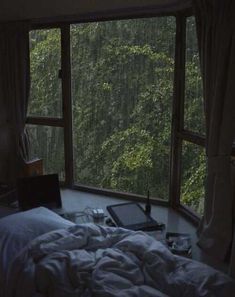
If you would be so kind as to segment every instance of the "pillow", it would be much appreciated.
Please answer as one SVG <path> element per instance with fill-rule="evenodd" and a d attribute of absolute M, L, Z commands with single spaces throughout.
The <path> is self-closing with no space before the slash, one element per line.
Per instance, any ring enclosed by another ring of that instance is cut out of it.
<path fill-rule="evenodd" d="M 46 208 L 42 207 L 38 207 L 30 210 L 10 215 L 0 219 L 0 275 L 4 275 L 7 271 L 7 267 L 8 267 L 11 261 L 24 246 L 29 242 L 38 236 L 53 230 L 67 228 L 74 225 L 74 223 L 64 219 L 55 213 Z"/>

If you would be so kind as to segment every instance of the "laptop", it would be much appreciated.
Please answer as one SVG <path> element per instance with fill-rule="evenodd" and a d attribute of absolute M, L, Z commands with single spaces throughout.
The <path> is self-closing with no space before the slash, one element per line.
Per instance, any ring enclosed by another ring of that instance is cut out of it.
<path fill-rule="evenodd" d="M 42 206 L 46 207 L 50 209 L 59 214 L 63 214 L 65 212 L 62 207 L 62 204 L 60 191 L 58 174 L 49 174 L 47 175 L 41 175 L 19 178 L 17 181 L 17 195 L 19 208 L 22 210 L 26 210 L 37 207 Z"/>

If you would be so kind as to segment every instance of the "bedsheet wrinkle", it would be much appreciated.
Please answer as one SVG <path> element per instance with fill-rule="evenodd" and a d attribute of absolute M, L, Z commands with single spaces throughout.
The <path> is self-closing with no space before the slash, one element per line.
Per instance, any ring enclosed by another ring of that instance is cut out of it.
<path fill-rule="evenodd" d="M 126 297 L 235 297 L 235 285 L 229 277 L 207 266 L 189 259 L 175 256 L 159 242 L 142 232 L 136 232 L 118 228 L 103 227 L 90 224 L 85 225 L 77 225 L 65 230 L 58 230 L 43 235 L 35 239 L 21 251 L 12 264 L 8 274 L 4 297 L 34 297 L 38 296 L 61 297 L 89 297 L 93 296 L 102 297 L 112 297 L 117 296 Z"/>

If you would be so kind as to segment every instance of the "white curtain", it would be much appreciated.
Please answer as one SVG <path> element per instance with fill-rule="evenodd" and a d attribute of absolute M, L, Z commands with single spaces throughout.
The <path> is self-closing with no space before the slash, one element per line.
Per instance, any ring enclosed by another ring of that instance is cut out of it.
<path fill-rule="evenodd" d="M 235 0 L 194 0 L 194 5 L 197 27 L 204 91 L 206 123 L 206 148 L 208 165 L 204 216 L 199 231 L 200 235 L 198 244 L 203 249 L 218 259 L 225 260 L 230 253 L 233 236 L 233 198 L 231 158 L 232 145 L 235 137 Z"/>
<path fill-rule="evenodd" d="M 13 186 L 19 173 L 21 165 L 28 155 L 27 144 L 27 139 L 24 132 L 28 102 L 29 86 L 29 52 L 28 23 L 24 22 L 15 22 L 10 23 L 4 23 L 0 24 L 0 144 L 0 183 L 4 183 Z"/>

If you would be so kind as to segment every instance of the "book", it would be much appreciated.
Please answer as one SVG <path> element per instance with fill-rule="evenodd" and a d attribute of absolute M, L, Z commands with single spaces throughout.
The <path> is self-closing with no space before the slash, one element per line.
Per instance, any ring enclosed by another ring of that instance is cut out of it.
<path fill-rule="evenodd" d="M 192 255 L 191 251 L 192 249 L 191 239 L 190 234 L 186 233 L 179 233 L 167 232 L 166 235 L 166 242 L 168 247 L 173 254 L 182 255 L 182 256 L 191 257 Z"/>

